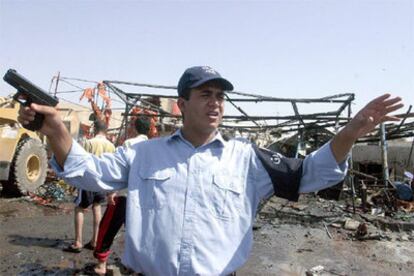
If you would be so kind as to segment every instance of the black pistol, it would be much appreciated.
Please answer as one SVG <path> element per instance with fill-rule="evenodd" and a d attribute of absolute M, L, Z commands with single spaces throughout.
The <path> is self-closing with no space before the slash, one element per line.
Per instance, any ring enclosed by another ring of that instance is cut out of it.
<path fill-rule="evenodd" d="M 41 105 L 56 106 L 59 102 L 57 98 L 48 94 L 40 88 L 35 85 L 18 73 L 13 69 L 9 69 L 4 76 L 4 81 L 5 81 L 17 89 L 17 93 L 12 98 L 17 101 L 24 106 L 28 106 L 32 103 L 40 104 Z M 35 113 L 35 119 L 28 124 L 22 126 L 25 128 L 34 131 L 39 130 L 42 126 L 44 118 L 44 114 Z M 19 99 L 19 95 L 24 95 L 26 99 Z"/>

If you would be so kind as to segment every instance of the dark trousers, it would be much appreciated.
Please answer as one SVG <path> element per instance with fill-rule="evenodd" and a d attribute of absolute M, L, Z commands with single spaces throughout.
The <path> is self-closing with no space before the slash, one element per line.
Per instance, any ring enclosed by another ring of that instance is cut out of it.
<path fill-rule="evenodd" d="M 126 196 L 116 196 L 115 199 L 115 205 L 108 205 L 101 220 L 99 227 L 97 242 L 94 252 L 94 257 L 100 261 L 107 261 L 110 254 L 110 248 L 113 242 L 116 235 L 121 227 L 125 223 L 126 209 Z"/>

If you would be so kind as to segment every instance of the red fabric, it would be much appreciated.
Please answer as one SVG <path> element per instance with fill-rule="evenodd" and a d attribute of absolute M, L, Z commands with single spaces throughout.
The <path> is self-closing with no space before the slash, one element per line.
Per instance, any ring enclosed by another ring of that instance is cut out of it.
<path fill-rule="evenodd" d="M 102 262 L 106 262 L 111 252 L 111 250 L 108 250 L 108 251 L 100 253 L 98 252 L 94 252 L 94 256 L 98 261 Z"/>
<path fill-rule="evenodd" d="M 98 252 L 101 251 L 103 239 L 105 235 L 109 228 L 112 217 L 113 217 L 116 205 L 108 205 L 104 216 L 101 221 L 98 234 L 97 243 L 94 252 L 94 256 L 100 261 L 106 261 L 109 256 L 111 252 L 110 250 L 103 252 Z"/>
<path fill-rule="evenodd" d="M 80 98 L 80 102 L 84 96 L 88 101 L 92 101 L 94 97 L 95 93 L 95 89 L 93 88 L 86 88 L 83 93 Z"/>
<path fill-rule="evenodd" d="M 181 112 L 178 106 L 177 102 L 174 101 L 173 105 L 172 103 L 172 114 L 175 115 L 181 115 Z"/>

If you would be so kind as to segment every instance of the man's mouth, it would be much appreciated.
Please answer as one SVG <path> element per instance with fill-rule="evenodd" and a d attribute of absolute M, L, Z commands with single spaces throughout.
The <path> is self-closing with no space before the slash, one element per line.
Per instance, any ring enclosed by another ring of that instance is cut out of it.
<path fill-rule="evenodd" d="M 219 114 L 219 112 L 215 112 L 211 111 L 213 112 L 208 112 L 207 115 L 211 118 L 218 118 Z"/>

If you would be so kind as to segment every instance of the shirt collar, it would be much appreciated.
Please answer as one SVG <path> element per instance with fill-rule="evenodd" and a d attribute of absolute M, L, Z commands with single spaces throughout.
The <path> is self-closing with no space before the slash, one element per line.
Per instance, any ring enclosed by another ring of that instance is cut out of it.
<path fill-rule="evenodd" d="M 106 136 L 104 135 L 98 134 L 94 136 L 96 137 L 94 138 L 97 138 L 106 139 Z"/>
<path fill-rule="evenodd" d="M 138 134 L 140 135 L 136 136 L 136 138 L 139 138 L 144 140 L 148 140 L 148 139 L 147 135 L 142 134 Z"/>
<path fill-rule="evenodd" d="M 214 143 L 218 143 L 222 146 L 223 146 L 227 143 L 224 139 L 219 131 L 217 130 L 215 137 L 207 144 L 205 145 L 208 145 Z M 174 134 L 172 134 L 168 139 L 168 141 L 172 141 L 177 139 L 181 139 L 184 141 L 190 143 L 183 137 L 182 133 L 181 128 L 174 132 Z"/>

